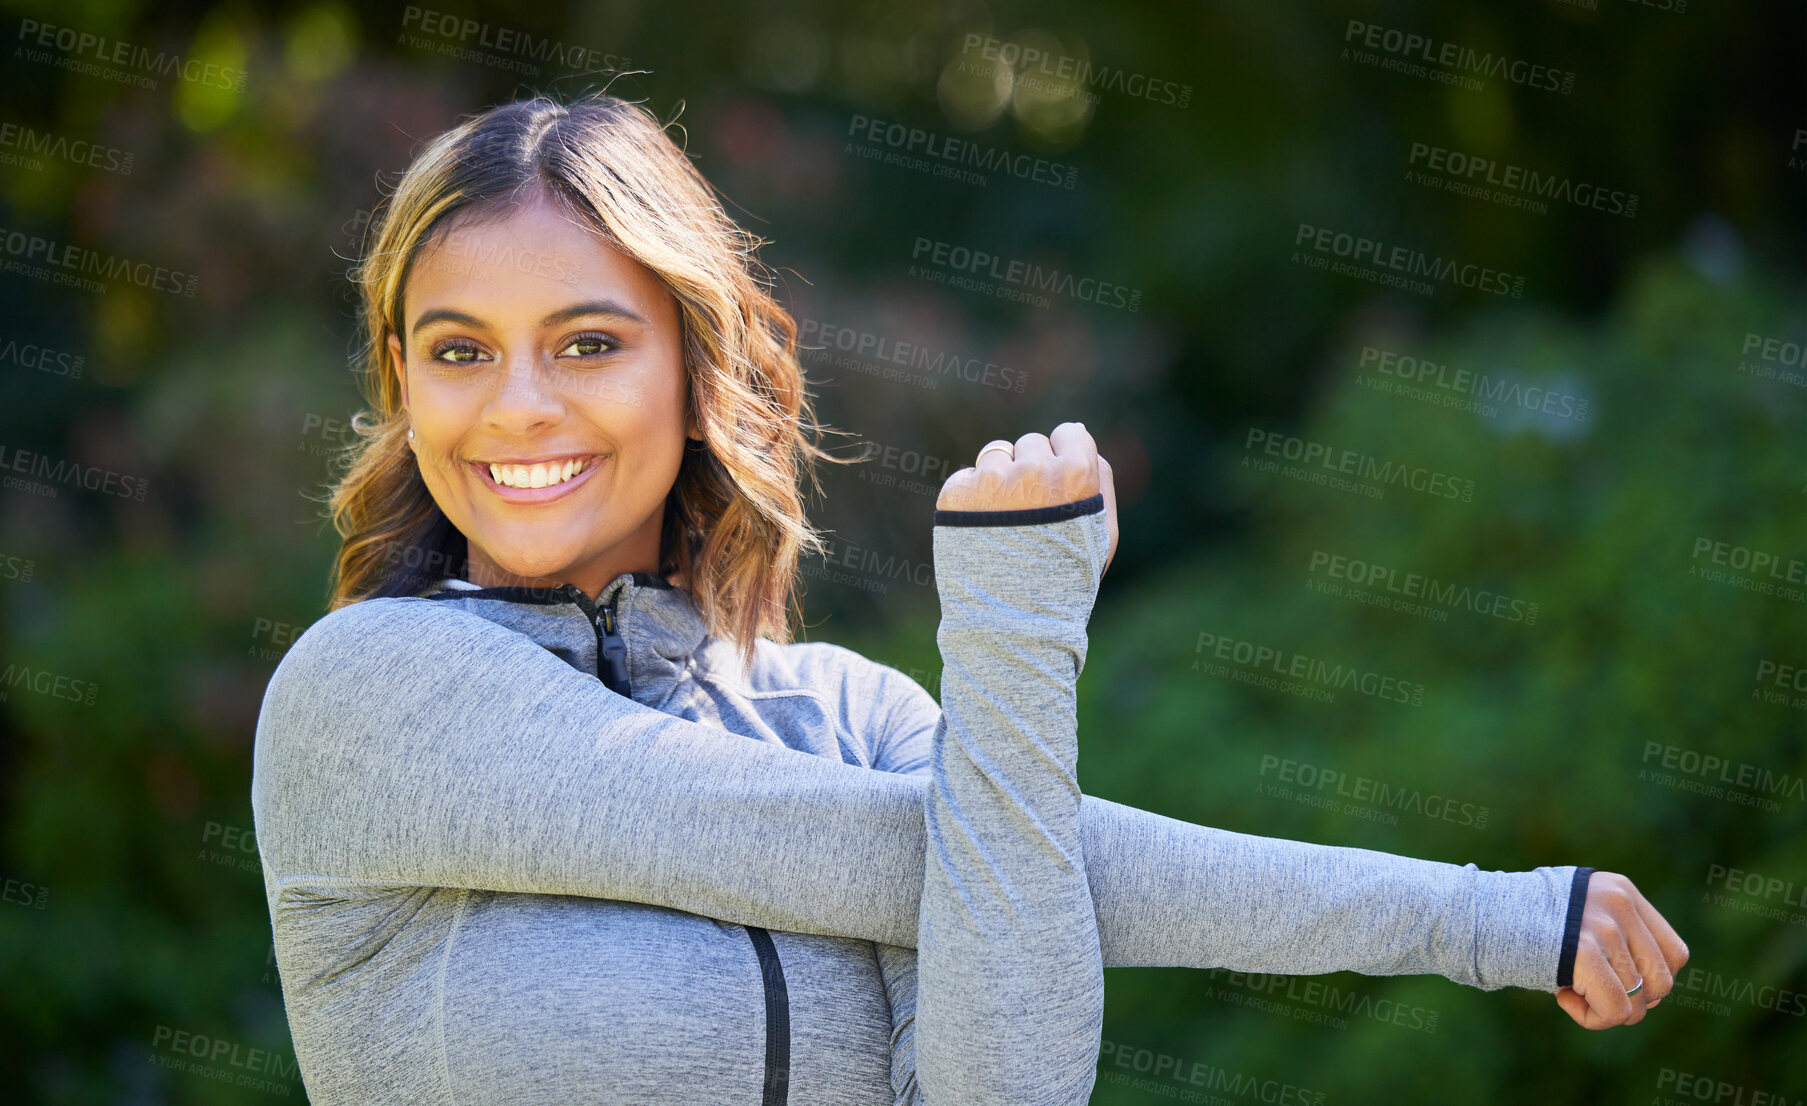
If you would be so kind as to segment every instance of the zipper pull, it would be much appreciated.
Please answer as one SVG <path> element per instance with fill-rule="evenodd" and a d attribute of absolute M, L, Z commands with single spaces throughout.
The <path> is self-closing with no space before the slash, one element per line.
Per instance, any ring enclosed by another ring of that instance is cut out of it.
<path fill-rule="evenodd" d="M 627 649 L 624 639 L 616 632 L 616 605 L 620 596 L 618 592 L 598 613 L 598 622 L 602 632 L 602 663 L 607 666 L 609 686 L 625 696 L 629 693 Z"/>

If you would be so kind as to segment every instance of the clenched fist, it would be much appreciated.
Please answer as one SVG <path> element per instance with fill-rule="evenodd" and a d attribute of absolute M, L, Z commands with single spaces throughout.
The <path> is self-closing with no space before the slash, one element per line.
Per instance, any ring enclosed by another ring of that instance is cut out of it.
<path fill-rule="evenodd" d="M 1082 423 L 1070 422 L 1059 424 L 1050 435 L 1029 432 L 1012 443 L 1000 439 L 986 445 L 972 466 L 956 471 L 946 480 L 935 505 L 939 510 L 1012 510 L 1054 506 L 1075 502 L 1102 492 L 1109 537 L 1106 571 L 1118 544 L 1119 535 L 1112 473 L 1109 463 L 1097 453 L 1094 441 Z"/>
<path fill-rule="evenodd" d="M 1573 972 L 1573 986 L 1558 989 L 1555 996 L 1560 1007 L 1583 1028 L 1598 1029 L 1639 1022 L 1673 987 L 1675 973 L 1689 960 L 1689 949 L 1676 932 L 1627 878 L 1617 873 L 1598 871 L 1590 874 Z"/>

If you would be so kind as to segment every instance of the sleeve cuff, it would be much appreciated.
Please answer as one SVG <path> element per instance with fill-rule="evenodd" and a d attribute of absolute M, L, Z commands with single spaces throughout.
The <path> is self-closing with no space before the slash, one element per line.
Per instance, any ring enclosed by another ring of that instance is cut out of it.
<path fill-rule="evenodd" d="M 1045 507 L 1009 510 L 934 510 L 933 526 L 1007 526 L 1030 525 L 1062 520 L 1101 512 L 1104 507 L 1103 495 L 1100 491 L 1089 497 L 1069 503 Z"/>
<path fill-rule="evenodd" d="M 1589 879 L 1595 868 L 1577 866 L 1572 880 L 1555 983 L 1558 988 L 1571 986 L 1573 981 L 1573 970 L 1578 947 L 1578 940 Z"/>
<path fill-rule="evenodd" d="M 953 662 L 958 654 L 970 661 L 1008 656 L 1011 664 L 1028 665 L 1059 663 L 1046 649 L 1069 653 L 1075 679 L 1083 668 L 1087 644 L 1086 629 L 1109 550 L 1108 526 L 1101 494 L 1054 507 L 1004 511 L 937 511 L 937 524 L 932 529 L 933 562 L 942 615 L 936 638 L 945 661 Z"/>
<path fill-rule="evenodd" d="M 1573 906 L 1577 883 L 1571 866 L 1546 866 L 1527 871 L 1481 871 L 1477 873 L 1476 930 L 1474 985 L 1488 991 L 1510 986 L 1553 992 L 1559 986 L 1558 977 L 1565 964 L 1572 966 L 1572 955 L 1564 957 L 1565 934 L 1578 930 L 1578 909 Z"/>

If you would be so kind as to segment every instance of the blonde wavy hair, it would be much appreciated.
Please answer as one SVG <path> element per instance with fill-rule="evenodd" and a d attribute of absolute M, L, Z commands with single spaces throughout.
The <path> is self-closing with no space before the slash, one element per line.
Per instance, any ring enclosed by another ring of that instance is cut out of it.
<path fill-rule="evenodd" d="M 786 643 L 800 555 L 825 551 L 821 536 L 805 518 L 799 483 L 815 458 L 844 464 L 807 437 L 819 432 L 797 358 L 797 322 L 768 292 L 773 278 L 754 253 L 765 241 L 737 226 L 711 186 L 648 110 L 605 93 L 591 93 L 564 105 L 541 95 L 498 105 L 463 120 L 420 152 L 372 214 L 364 248 L 350 275 L 359 291 L 360 349 L 355 358 L 369 407 L 351 420 L 357 438 L 347 447 L 326 501 L 341 542 L 331 575 L 329 610 L 372 597 L 416 595 L 435 578 L 466 573 L 468 545 L 430 496 L 406 439 L 406 419 L 394 366 L 388 365 L 387 335 L 401 332 L 403 288 L 417 253 L 450 227 L 451 216 L 482 217 L 534 187 L 558 197 L 608 244 L 653 272 L 677 299 L 691 412 L 703 442 L 687 450 L 664 507 L 659 573 L 679 573 L 712 634 L 737 643 L 748 666 L 761 635 Z"/>

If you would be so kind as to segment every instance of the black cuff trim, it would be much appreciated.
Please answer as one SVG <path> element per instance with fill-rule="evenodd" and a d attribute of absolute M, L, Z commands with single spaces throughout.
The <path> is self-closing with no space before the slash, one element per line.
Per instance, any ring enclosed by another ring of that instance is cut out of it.
<path fill-rule="evenodd" d="M 1571 986 L 1573 981 L 1573 970 L 1577 952 L 1579 934 L 1589 879 L 1595 868 L 1577 866 L 1574 875 L 1567 910 L 1564 932 L 1557 970 L 1556 983 L 1559 988 Z"/>
<path fill-rule="evenodd" d="M 1104 507 L 1102 491 L 1087 498 L 1070 503 L 1046 507 L 1008 510 L 934 510 L 933 525 L 960 526 L 1010 526 L 1036 524 L 1084 516 L 1100 512 Z"/>

